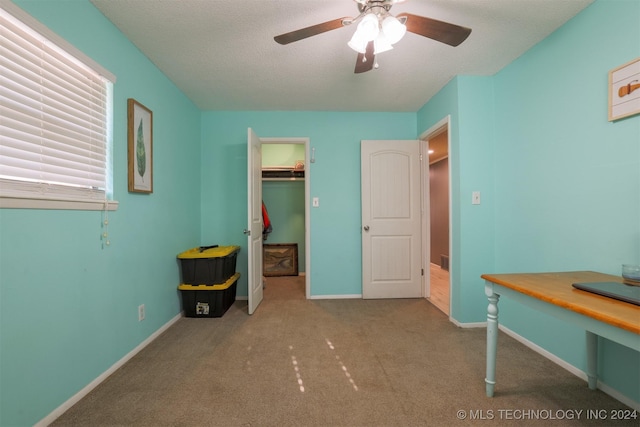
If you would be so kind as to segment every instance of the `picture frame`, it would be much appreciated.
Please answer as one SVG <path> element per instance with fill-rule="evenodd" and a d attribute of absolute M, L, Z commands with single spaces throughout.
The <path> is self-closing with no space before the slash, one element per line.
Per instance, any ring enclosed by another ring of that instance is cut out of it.
<path fill-rule="evenodd" d="M 267 277 L 282 276 L 298 276 L 298 247 L 297 243 L 280 244 L 263 244 L 263 275 Z"/>
<path fill-rule="evenodd" d="M 609 92 L 608 121 L 614 121 L 640 113 L 640 57 L 639 57 L 610 71 L 608 80 Z"/>
<path fill-rule="evenodd" d="M 128 192 L 152 194 L 153 190 L 153 115 L 152 111 L 134 99 L 129 98 L 127 105 L 128 133 Z"/>

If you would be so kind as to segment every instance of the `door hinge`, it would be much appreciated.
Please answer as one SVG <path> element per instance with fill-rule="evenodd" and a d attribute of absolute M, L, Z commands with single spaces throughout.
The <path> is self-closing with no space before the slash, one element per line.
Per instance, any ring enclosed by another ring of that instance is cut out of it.
<path fill-rule="evenodd" d="M 421 275 L 424 276 L 424 269 L 421 269 Z"/>
<path fill-rule="evenodd" d="M 423 160 L 423 156 L 424 155 L 420 154 L 419 158 L 422 163 Z"/>

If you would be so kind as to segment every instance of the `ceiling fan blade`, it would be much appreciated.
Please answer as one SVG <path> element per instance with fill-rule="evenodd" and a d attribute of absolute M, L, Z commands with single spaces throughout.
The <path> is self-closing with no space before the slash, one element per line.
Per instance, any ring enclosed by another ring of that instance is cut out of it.
<path fill-rule="evenodd" d="M 340 18 L 330 21 L 329 21 L 304 28 L 280 35 L 274 37 L 274 40 L 278 43 L 284 45 L 326 32 L 340 28 L 343 26 L 343 20 L 349 18 Z"/>
<path fill-rule="evenodd" d="M 403 17 L 407 18 L 406 23 L 407 31 L 453 46 L 457 46 L 463 42 L 468 37 L 471 32 L 470 28 L 460 26 L 442 21 L 406 13 L 402 13 L 397 16 L 398 18 Z"/>
<path fill-rule="evenodd" d="M 374 42 L 370 41 L 367 45 L 365 53 L 358 53 L 355 69 L 354 73 L 361 73 L 372 70 L 375 64 L 374 47 Z"/>

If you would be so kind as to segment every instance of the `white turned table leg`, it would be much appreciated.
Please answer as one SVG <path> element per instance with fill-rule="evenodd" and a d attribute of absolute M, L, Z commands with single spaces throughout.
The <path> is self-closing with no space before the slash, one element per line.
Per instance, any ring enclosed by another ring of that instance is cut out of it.
<path fill-rule="evenodd" d="M 489 302 L 487 310 L 487 343 L 486 366 L 486 376 L 485 380 L 486 386 L 486 393 L 488 397 L 493 397 L 494 393 L 496 366 L 497 343 L 498 333 L 498 307 L 499 295 L 494 292 L 492 283 L 487 282 L 485 285 L 485 292 Z"/>

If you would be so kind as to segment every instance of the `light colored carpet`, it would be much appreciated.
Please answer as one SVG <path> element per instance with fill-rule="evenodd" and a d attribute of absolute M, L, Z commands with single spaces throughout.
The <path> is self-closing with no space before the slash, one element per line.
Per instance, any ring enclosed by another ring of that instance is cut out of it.
<path fill-rule="evenodd" d="M 618 425 L 610 420 L 587 419 L 586 410 L 593 409 L 609 411 L 628 408 L 600 391 L 588 390 L 586 383 L 507 336 L 500 333 L 496 394 L 494 398 L 485 397 L 485 329 L 457 329 L 443 313 L 425 300 L 305 300 L 303 278 L 267 278 L 264 300 L 252 317 L 247 315 L 246 301 L 237 301 L 222 318 L 184 318 L 179 321 L 55 422 L 55 426 L 429 426 Z M 637 419 L 620 425 L 638 425 Z M 543 420 L 522 419 L 543 416 Z M 572 420 L 556 418 L 574 416 Z"/>

